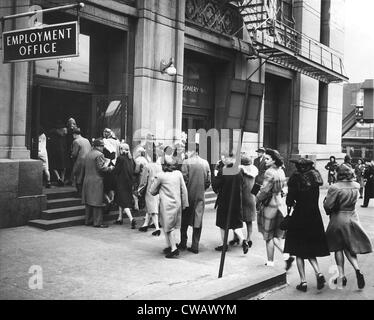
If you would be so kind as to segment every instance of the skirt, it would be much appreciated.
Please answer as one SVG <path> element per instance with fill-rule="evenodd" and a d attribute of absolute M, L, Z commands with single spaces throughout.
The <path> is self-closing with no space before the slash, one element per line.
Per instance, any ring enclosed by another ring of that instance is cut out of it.
<path fill-rule="evenodd" d="M 265 241 L 275 238 L 284 239 L 285 232 L 280 229 L 280 225 L 284 218 L 282 213 L 278 207 L 266 206 L 268 207 L 262 207 L 259 211 L 257 217 L 257 221 L 258 231 L 262 234 Z"/>
<path fill-rule="evenodd" d="M 355 211 L 342 211 L 331 215 L 329 224 L 326 231 L 326 236 L 330 253 L 343 250 L 348 250 L 352 254 L 364 254 L 372 252 L 372 246 L 369 237 L 363 229 L 360 223 L 358 216 Z"/>

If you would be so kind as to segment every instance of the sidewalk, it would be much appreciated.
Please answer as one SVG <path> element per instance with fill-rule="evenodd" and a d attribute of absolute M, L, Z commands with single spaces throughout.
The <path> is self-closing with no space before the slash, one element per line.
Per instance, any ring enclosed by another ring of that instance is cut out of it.
<path fill-rule="evenodd" d="M 130 229 L 128 220 L 121 226 L 112 224 L 106 229 L 81 226 L 45 231 L 27 226 L 0 230 L 0 299 L 90 299 L 187 300 L 236 299 L 247 298 L 266 290 L 287 284 L 282 256 L 276 252 L 276 268 L 265 267 L 265 244 L 254 223 L 253 246 L 247 255 L 243 254 L 241 246 L 234 246 L 227 254 L 222 278 L 218 279 L 221 254 L 213 249 L 220 244 L 220 231 L 215 225 L 215 211 L 212 203 L 206 209 L 201 240 L 200 253 L 196 255 L 187 251 L 182 252 L 177 259 L 166 259 L 161 252 L 166 245 L 163 233 L 159 238 L 151 235 L 152 230 L 145 233 Z M 29 270 L 33 265 L 42 267 L 43 289 L 29 289 L 29 281 L 32 276 Z M 142 219 L 138 217 L 138 228 L 142 223 Z"/>

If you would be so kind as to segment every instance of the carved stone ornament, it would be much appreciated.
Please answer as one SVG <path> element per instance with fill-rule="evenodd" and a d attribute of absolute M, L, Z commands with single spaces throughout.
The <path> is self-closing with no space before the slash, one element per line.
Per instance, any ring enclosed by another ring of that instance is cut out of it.
<path fill-rule="evenodd" d="M 242 25 L 242 18 L 240 14 L 236 8 L 231 6 L 228 4 L 222 4 L 222 2 L 217 0 L 186 0 L 185 16 L 187 21 L 197 24 L 205 28 L 221 33 L 228 35 L 231 35 L 238 31 Z"/>

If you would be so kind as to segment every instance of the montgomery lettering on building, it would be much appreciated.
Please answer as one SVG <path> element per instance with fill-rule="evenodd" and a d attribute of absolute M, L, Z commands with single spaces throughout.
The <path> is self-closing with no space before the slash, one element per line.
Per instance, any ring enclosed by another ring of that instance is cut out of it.
<path fill-rule="evenodd" d="M 78 56 L 77 35 L 77 22 L 68 22 L 70 23 L 57 24 L 39 28 L 35 28 L 11 31 L 3 33 L 4 58 L 4 62 L 11 62 L 52 58 Z"/>

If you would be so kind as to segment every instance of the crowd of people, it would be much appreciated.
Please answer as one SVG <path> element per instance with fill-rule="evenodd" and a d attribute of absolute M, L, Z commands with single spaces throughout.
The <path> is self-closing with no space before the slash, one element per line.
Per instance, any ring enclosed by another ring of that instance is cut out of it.
<path fill-rule="evenodd" d="M 286 270 L 290 269 L 295 259 L 301 282 L 296 288 L 303 292 L 307 291 L 307 281 L 305 273 L 305 260 L 309 261 L 315 273 L 317 289 L 322 289 L 326 281 L 320 270 L 317 258 L 334 254 L 339 273 L 339 280 L 344 287 L 347 282 L 344 266 L 344 255 L 355 269 L 358 287 L 363 288 L 366 284 L 356 256 L 372 252 L 372 245 L 360 222 L 355 210 L 356 202 L 365 189 L 364 208 L 373 196 L 374 162 L 360 161 L 355 167 L 347 156 L 343 164 L 337 164 L 333 156 L 327 165 L 329 188 L 322 207 L 330 218 L 328 226 L 325 231 L 319 206 L 320 188 L 323 184 L 323 180 L 313 161 L 306 158 L 292 160 L 296 169 L 287 182 L 284 163 L 279 151 L 268 148 L 256 149 L 258 156 L 254 161 L 245 151 L 236 157 L 231 153 L 223 155 L 212 171 L 209 163 L 199 155 L 199 145 L 195 144 L 192 150 L 168 146 L 157 146 L 152 142 L 135 148 L 133 157 L 129 145 L 118 140 L 110 128 L 105 128 L 102 137 L 94 140 L 92 146 L 88 140 L 82 137 L 79 128 L 72 126 L 71 161 L 71 178 L 81 196 L 86 209 L 86 224 L 99 228 L 109 227 L 102 222 L 105 209 L 118 206 L 118 217 L 114 224 L 123 224 L 123 212 L 128 217 L 132 230 L 137 228 L 132 212 L 145 208 L 144 223 L 137 229 L 142 233 L 153 227 L 152 236 L 160 236 L 163 229 L 167 246 L 162 250 L 166 258 L 176 258 L 184 249 L 198 255 L 202 231 L 206 191 L 210 186 L 217 195 L 215 206 L 216 212 L 216 226 L 220 229 L 222 242 L 215 247 L 216 251 L 229 250 L 225 237 L 230 228 L 235 236 L 229 242 L 229 246 L 240 245 L 245 255 L 252 246 L 252 234 L 253 222 L 257 220 L 257 229 L 262 234 L 266 250 L 266 266 L 273 267 L 275 248 L 283 254 Z M 192 228 L 192 245 L 188 247 L 188 227 Z M 59 165 L 58 179 L 62 180 L 64 172 Z M 48 168 L 48 158 L 41 154 L 47 163 L 42 169 Z M 41 136 L 42 144 L 46 138 Z"/>

